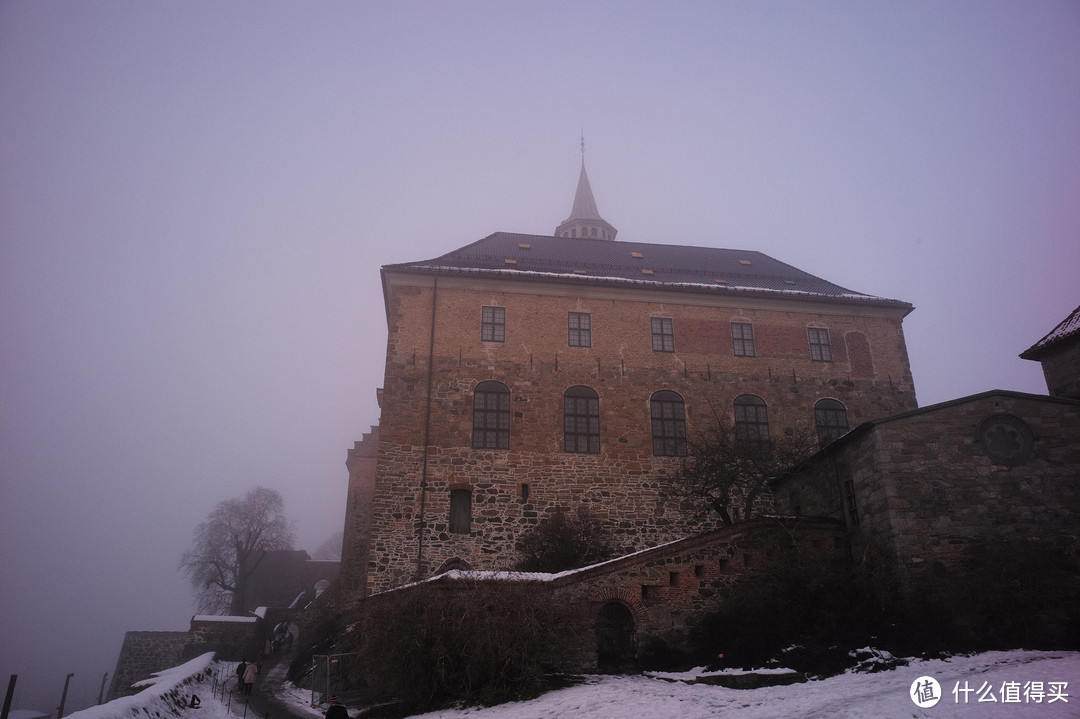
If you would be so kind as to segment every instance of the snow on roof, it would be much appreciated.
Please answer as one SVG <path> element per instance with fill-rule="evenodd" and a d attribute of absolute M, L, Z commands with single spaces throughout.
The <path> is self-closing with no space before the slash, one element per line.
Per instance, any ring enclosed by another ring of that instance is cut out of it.
<path fill-rule="evenodd" d="M 726 292 L 780 296 L 796 299 L 823 299 L 897 307 L 907 311 L 913 309 L 909 303 L 879 297 L 846 289 L 756 251 L 687 246 L 528 235 L 499 232 L 435 258 L 414 262 L 385 265 L 382 272 L 396 271 L 438 274 L 498 276 L 512 278 L 610 284 L 720 294 Z"/>
<path fill-rule="evenodd" d="M 1080 333 L 1080 307 L 1077 307 L 1074 311 L 1045 336 L 1019 356 L 1025 359 L 1038 359 L 1044 350 L 1068 338 Z"/>
<path fill-rule="evenodd" d="M 194 615 L 191 621 L 204 622 L 231 623 L 252 623 L 257 622 L 257 617 L 253 616 L 210 615 Z"/>

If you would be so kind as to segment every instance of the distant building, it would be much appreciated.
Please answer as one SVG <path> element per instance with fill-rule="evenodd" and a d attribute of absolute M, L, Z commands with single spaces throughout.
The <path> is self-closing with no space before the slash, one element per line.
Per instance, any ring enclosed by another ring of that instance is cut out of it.
<path fill-rule="evenodd" d="M 337 579 L 340 569 L 340 560 L 313 560 L 305 550 L 276 550 L 261 553 L 252 560 L 254 568 L 248 579 L 245 610 L 251 612 L 260 607 L 279 608 L 295 608 L 305 606 L 327 589 Z"/>
<path fill-rule="evenodd" d="M 1021 358 L 1041 362 L 1049 393 L 1053 396 L 1080 399 L 1080 306 L 1038 342 L 1021 354 Z"/>

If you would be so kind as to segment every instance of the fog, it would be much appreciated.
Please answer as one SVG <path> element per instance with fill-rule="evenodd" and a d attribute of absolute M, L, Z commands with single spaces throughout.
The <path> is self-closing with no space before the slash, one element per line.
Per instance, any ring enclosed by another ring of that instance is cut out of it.
<path fill-rule="evenodd" d="M 585 133 L 587 166 L 600 211 L 624 240 L 754 249 L 854 290 L 913 302 L 904 328 L 921 405 L 995 388 L 1045 393 L 1040 367 L 1016 357 L 1080 304 L 1080 5 L 1042 0 L 873 3 L 179 2 L 0 2 L 0 677 L 20 674 L 16 707 L 55 711 L 66 673 L 74 672 L 67 710 L 95 702 L 104 672 L 112 673 L 125 630 L 185 630 L 194 611 L 191 589 L 176 567 L 195 527 L 215 504 L 259 484 L 281 491 L 301 548 L 311 551 L 343 525 L 347 450 L 377 419 L 386 334 L 379 266 L 435 256 L 497 231 L 549 234 L 570 211 Z"/>

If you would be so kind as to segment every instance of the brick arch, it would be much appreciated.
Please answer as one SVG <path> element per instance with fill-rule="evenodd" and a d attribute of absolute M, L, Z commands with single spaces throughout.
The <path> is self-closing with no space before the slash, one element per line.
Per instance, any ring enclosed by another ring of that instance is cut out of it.
<path fill-rule="evenodd" d="M 648 621 L 648 612 L 641 599 L 640 592 L 621 587 L 601 587 L 592 598 L 601 605 L 610 601 L 619 601 L 630 609 L 635 623 L 639 626 Z"/>
<path fill-rule="evenodd" d="M 458 570 L 467 571 L 472 569 L 471 564 L 463 559 L 455 556 L 443 562 L 438 569 L 434 572 L 433 576 L 439 575 L 455 569 Z"/>

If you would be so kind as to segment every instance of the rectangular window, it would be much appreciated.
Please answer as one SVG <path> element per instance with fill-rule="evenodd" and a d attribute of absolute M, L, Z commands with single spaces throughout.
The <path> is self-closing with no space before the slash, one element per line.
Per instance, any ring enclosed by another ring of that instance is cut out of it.
<path fill-rule="evenodd" d="M 734 356 L 755 357 L 755 349 L 752 324 L 748 323 L 731 322 L 731 333 L 733 342 Z"/>
<path fill-rule="evenodd" d="M 568 345 L 572 347 L 591 347 L 591 317 L 589 313 L 568 312 Z"/>
<path fill-rule="evenodd" d="M 651 399 L 651 416 L 653 451 L 654 456 L 682 456 L 686 454 L 686 442 L 685 405 L 680 395 L 670 391 L 658 391 Z"/>
<path fill-rule="evenodd" d="M 593 390 L 582 386 L 569 389 L 564 396 L 564 451 L 575 453 L 600 453 L 600 438 L 598 396 Z"/>
<path fill-rule="evenodd" d="M 510 393 L 508 388 L 500 383 L 489 381 L 478 384 L 474 392 L 472 447 L 476 449 L 508 449 L 510 433 Z"/>
<path fill-rule="evenodd" d="M 505 307 L 482 306 L 482 341 L 505 342 Z"/>
<path fill-rule="evenodd" d="M 674 352 L 673 321 L 669 318 L 663 318 L 653 317 L 651 320 L 652 342 L 652 347 L 654 351 Z"/>
<path fill-rule="evenodd" d="M 832 361 L 829 334 L 829 330 L 822 328 L 808 328 L 808 332 L 809 342 L 812 360 L 817 361 Z"/>
<path fill-rule="evenodd" d="M 471 490 L 451 490 L 450 495 L 450 506 L 449 531 L 453 533 L 469 533 L 471 530 Z"/>

